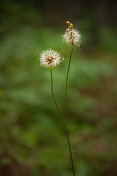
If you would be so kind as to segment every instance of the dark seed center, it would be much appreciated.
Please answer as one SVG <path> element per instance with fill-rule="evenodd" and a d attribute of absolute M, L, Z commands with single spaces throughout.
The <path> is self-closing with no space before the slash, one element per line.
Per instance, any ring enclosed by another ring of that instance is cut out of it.
<path fill-rule="evenodd" d="M 50 63 L 55 59 L 52 57 L 47 57 L 46 59 L 50 65 Z"/>

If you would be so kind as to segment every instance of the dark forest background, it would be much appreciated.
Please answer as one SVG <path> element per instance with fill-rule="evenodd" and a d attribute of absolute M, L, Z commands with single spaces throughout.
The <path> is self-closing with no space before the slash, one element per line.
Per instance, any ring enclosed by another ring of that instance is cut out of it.
<path fill-rule="evenodd" d="M 80 31 L 82 37 L 81 42 L 81 49 L 74 50 L 71 67 L 69 81 L 69 102 L 70 136 L 72 145 L 76 171 L 76 176 L 117 176 L 117 21 L 117 0 L 70 0 L 42 0 L 1 0 L 0 3 L 0 176 L 68 176 L 72 175 L 71 166 L 69 160 L 69 155 L 64 134 L 57 119 L 57 115 L 50 92 L 50 77 L 48 69 L 44 69 L 39 66 L 39 54 L 45 49 L 51 48 L 60 52 L 65 59 L 63 63 L 54 70 L 54 83 L 56 97 L 62 111 L 64 112 L 65 77 L 70 50 L 70 46 L 63 42 L 61 36 L 67 27 L 65 22 L 68 20 L 74 24 L 74 27 Z"/>

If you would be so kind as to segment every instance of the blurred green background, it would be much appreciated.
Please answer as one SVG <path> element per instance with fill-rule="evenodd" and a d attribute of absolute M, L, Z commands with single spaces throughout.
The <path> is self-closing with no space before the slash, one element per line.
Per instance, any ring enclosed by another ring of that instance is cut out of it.
<path fill-rule="evenodd" d="M 68 61 L 68 57 L 70 53 L 70 46 L 62 42 L 62 35 L 67 26 L 64 21 L 69 20 L 74 24 L 75 28 L 80 31 L 82 36 L 81 45 L 81 49 L 74 50 L 69 79 L 69 104 L 70 134 L 76 170 L 76 176 L 117 176 L 117 75 L 117 34 L 116 17 L 117 19 L 116 9 L 117 1 L 99 0 L 81 0 L 64 1 L 44 0 L 1 0 L 0 3 L 0 176 L 71 176 L 72 173 L 67 145 L 63 130 L 61 128 L 57 118 L 57 113 L 51 96 L 50 83 L 50 74 L 48 69 L 41 68 L 39 64 L 39 55 L 45 49 L 51 48 L 58 51 L 65 59 L 63 63 L 54 70 L 54 85 L 56 97 L 62 112 L 64 112 L 65 78 Z"/>

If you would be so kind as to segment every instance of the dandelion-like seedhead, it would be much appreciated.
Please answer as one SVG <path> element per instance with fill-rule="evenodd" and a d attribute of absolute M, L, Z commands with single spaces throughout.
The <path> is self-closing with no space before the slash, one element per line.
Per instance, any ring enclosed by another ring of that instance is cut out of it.
<path fill-rule="evenodd" d="M 65 59 L 63 58 L 61 58 L 59 53 L 58 52 L 51 49 L 45 51 L 44 50 L 40 56 L 40 65 L 46 67 L 50 68 L 55 67 L 57 66 L 55 65 L 61 64 L 59 63 Z"/>
<path fill-rule="evenodd" d="M 66 24 L 67 22 L 68 27 L 65 32 L 65 34 L 63 36 L 63 41 L 67 42 L 68 43 L 73 46 L 73 45 L 76 46 L 80 46 L 80 39 L 81 37 L 79 31 L 78 31 L 74 29 L 72 24 L 71 23 L 67 21 Z"/>

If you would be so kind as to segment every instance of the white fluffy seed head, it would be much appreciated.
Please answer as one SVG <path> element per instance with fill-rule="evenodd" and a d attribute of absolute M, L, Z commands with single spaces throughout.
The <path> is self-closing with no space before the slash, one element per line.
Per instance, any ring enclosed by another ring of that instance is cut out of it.
<path fill-rule="evenodd" d="M 52 50 L 52 49 L 48 49 L 50 50 L 43 51 L 41 55 L 40 56 L 40 65 L 44 67 L 53 68 L 51 67 L 56 67 L 56 65 L 60 64 L 61 61 L 65 59 L 63 58 L 61 58 L 58 52 Z"/>
<path fill-rule="evenodd" d="M 63 36 L 63 41 L 64 41 L 70 44 L 71 45 L 80 46 L 80 37 L 81 39 L 80 33 L 76 30 L 72 28 L 73 29 L 69 29 L 69 27 L 65 32 L 65 34 Z"/>

